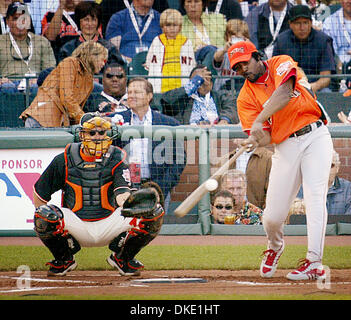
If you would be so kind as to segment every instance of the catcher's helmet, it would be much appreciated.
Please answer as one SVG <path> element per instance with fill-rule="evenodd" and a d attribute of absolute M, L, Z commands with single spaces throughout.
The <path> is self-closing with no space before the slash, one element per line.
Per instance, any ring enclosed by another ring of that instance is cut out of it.
<path fill-rule="evenodd" d="M 87 113 L 81 118 L 80 125 L 80 132 L 79 136 L 85 150 L 92 156 L 97 158 L 101 158 L 105 154 L 112 143 L 112 139 L 115 137 L 111 137 L 107 134 L 111 129 L 111 122 L 102 117 L 96 113 Z"/>

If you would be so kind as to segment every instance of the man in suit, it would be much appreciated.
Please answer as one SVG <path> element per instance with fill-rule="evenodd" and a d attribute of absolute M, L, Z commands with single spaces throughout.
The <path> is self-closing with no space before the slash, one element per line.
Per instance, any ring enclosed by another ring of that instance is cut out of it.
<path fill-rule="evenodd" d="M 181 175 L 185 167 L 186 161 L 183 140 L 182 142 L 166 139 L 160 141 L 156 141 L 145 138 L 136 138 L 130 139 L 128 136 L 125 140 L 122 135 L 122 139 L 117 139 L 116 143 L 121 147 L 125 149 L 129 156 L 129 159 L 133 158 L 137 158 L 140 163 L 141 173 L 141 182 L 150 180 L 156 182 L 161 188 L 165 198 L 165 211 L 167 212 L 168 205 L 170 201 L 170 194 L 171 190 L 179 181 Z M 123 125 L 144 126 L 160 125 L 171 126 L 178 126 L 179 122 L 173 118 L 162 114 L 151 109 L 150 106 L 153 96 L 153 88 L 150 82 L 141 77 L 131 78 L 128 84 L 128 97 L 127 102 L 130 109 L 119 113 L 110 114 L 113 123 L 116 118 L 120 124 L 121 117 L 123 117 Z"/>

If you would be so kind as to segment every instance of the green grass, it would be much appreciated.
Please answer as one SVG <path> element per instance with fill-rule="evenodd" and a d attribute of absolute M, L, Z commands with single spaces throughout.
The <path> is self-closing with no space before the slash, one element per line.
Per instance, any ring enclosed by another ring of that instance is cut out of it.
<path fill-rule="evenodd" d="M 202 270 L 258 270 L 261 260 L 261 254 L 266 247 L 262 245 L 249 245 L 235 246 L 231 245 L 197 246 L 176 246 L 166 245 L 158 246 L 146 246 L 137 256 L 145 265 L 145 270 L 181 270 L 185 269 Z M 247 296 L 234 294 L 224 295 L 219 294 L 187 295 L 174 295 L 170 294 L 147 296 L 130 296 L 126 291 L 126 295 L 110 296 L 67 296 L 43 295 L 37 296 L 33 295 L 27 296 L 0 296 L 0 300 L 103 300 L 205 300 L 351 300 L 351 295 L 339 295 L 315 293 L 307 296 L 299 295 L 254 295 Z M 18 266 L 23 265 L 29 266 L 31 271 L 47 270 L 46 262 L 52 260 L 51 253 L 43 246 L 0 246 L 0 271 L 16 271 Z M 109 270 L 113 269 L 106 263 L 106 257 L 111 253 L 107 247 L 100 248 L 84 248 L 74 256 L 78 264 L 78 270 Z M 332 269 L 351 269 L 351 246 L 326 246 L 324 254 L 323 264 Z M 306 245 L 289 245 L 285 249 L 279 264 L 279 269 L 292 269 L 296 267 L 298 260 L 306 256 Z"/>
<path fill-rule="evenodd" d="M 145 270 L 180 270 L 184 269 L 205 270 L 219 269 L 222 270 L 251 270 L 258 269 L 261 261 L 261 253 L 265 250 L 265 246 L 259 245 L 252 245 L 234 246 L 230 245 L 214 246 L 146 246 L 136 257 L 142 261 L 145 266 Z M 37 246 L 2 246 L 0 249 L 0 271 L 9 271 L 16 270 L 19 265 L 28 265 L 32 271 L 39 270 L 47 270 L 46 262 L 52 260 L 51 254 L 45 247 Z M 110 268 L 106 262 L 106 258 L 110 253 L 109 248 L 104 247 L 100 248 L 84 248 L 76 254 L 75 258 L 79 266 L 79 270 L 109 270 Z M 346 269 L 351 268 L 351 247 L 346 246 L 338 247 L 329 246 L 325 248 L 323 263 L 333 269 Z M 306 246 L 300 245 L 291 245 L 286 247 L 280 261 L 279 268 L 284 269 L 288 269 L 295 268 L 299 259 L 304 258 L 306 254 Z"/>

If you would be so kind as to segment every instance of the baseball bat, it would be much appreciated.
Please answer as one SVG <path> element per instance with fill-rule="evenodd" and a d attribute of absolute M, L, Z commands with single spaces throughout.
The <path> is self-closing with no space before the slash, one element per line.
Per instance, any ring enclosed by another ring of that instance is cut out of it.
<path fill-rule="evenodd" d="M 236 160 L 246 149 L 247 147 L 242 146 L 238 151 L 219 168 L 213 175 L 194 190 L 175 210 L 174 213 L 177 217 L 182 217 L 186 215 L 201 199 L 208 191 L 206 188 L 206 182 L 210 179 L 214 179 L 218 181 L 224 173 L 228 171 L 229 168 Z"/>

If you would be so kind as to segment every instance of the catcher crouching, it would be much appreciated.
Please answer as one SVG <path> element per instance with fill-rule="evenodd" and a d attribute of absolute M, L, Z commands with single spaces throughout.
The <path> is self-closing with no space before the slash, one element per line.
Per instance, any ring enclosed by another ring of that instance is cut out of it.
<path fill-rule="evenodd" d="M 54 260 L 47 263 L 49 276 L 64 276 L 68 272 L 73 270 L 78 266 L 73 256 L 83 247 L 91 247 L 108 246 L 112 253 L 106 260 L 109 264 L 117 269 L 122 276 L 140 275 L 143 264 L 134 258 L 138 252 L 158 235 L 163 222 L 163 196 L 162 192 L 157 184 L 150 182 L 139 190 L 131 189 L 129 169 L 127 164 L 125 151 L 112 145 L 113 136 L 108 134 L 111 130 L 111 123 L 98 115 L 92 114 L 87 114 L 82 117 L 79 129 L 80 142 L 67 145 L 64 152 L 56 156 L 35 184 L 34 189 L 34 204 L 36 208 L 34 216 L 34 229 L 37 235 L 54 256 Z M 62 189 L 62 203 L 61 208 L 48 203 L 51 199 L 52 194 Z"/>

